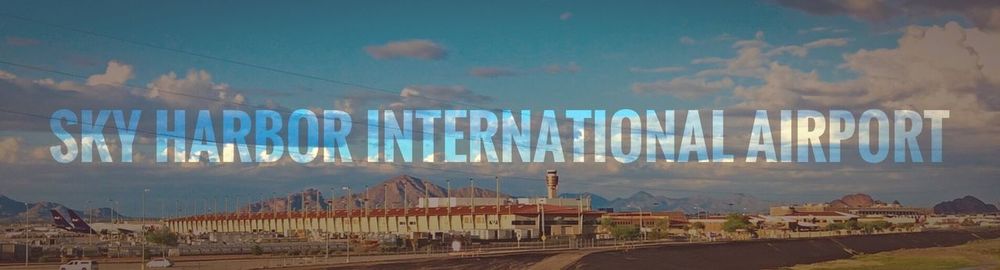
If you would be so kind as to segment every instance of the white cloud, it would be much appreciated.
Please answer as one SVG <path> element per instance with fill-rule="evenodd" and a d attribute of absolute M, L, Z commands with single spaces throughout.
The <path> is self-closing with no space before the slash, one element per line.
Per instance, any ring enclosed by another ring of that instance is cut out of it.
<path fill-rule="evenodd" d="M 191 70 L 183 77 L 178 77 L 177 73 L 171 72 L 161 76 L 152 82 L 148 84 L 149 91 L 145 94 L 147 98 L 160 100 L 172 106 L 179 107 L 201 106 L 203 108 L 214 108 L 225 104 L 219 102 L 225 102 L 241 104 L 247 101 L 243 95 L 238 93 L 234 94 L 229 88 L 228 84 L 214 82 L 212 76 L 207 71 L 201 70 Z"/>
<path fill-rule="evenodd" d="M 766 53 L 769 56 L 775 56 L 787 53 L 799 57 L 803 57 L 808 56 L 809 50 L 818 48 L 829 47 L 841 47 L 846 45 L 849 41 L 844 38 L 828 38 L 818 40 L 801 45 L 791 45 L 778 47 L 771 50 Z"/>
<path fill-rule="evenodd" d="M 85 85 L 92 86 L 105 85 L 116 86 L 120 86 L 134 77 L 133 68 L 131 65 L 124 64 L 115 60 L 108 61 L 108 64 L 105 73 L 89 76 Z"/>
<path fill-rule="evenodd" d="M 572 12 L 568 12 L 568 11 L 563 13 L 559 15 L 560 20 L 565 21 L 566 21 L 572 18 L 573 14 Z"/>
<path fill-rule="evenodd" d="M 895 18 L 901 17 L 911 20 L 958 15 L 967 19 L 981 29 L 992 30 L 1000 29 L 1000 1 L 983 0 L 949 1 L 917 0 L 854 0 L 850 1 L 834 0 L 776 0 L 779 4 L 818 15 L 847 15 L 859 19 L 872 22 L 882 22 Z"/>
<path fill-rule="evenodd" d="M 445 58 L 448 55 L 446 49 L 440 45 L 430 40 L 422 39 L 413 39 L 411 40 L 395 41 L 380 45 L 366 46 L 365 51 L 374 58 L 382 60 L 386 59 L 409 58 L 423 60 L 437 60 Z"/>

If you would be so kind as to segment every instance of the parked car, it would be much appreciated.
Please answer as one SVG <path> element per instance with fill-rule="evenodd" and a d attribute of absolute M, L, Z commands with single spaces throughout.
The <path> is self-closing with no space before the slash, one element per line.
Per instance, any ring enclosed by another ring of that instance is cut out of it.
<path fill-rule="evenodd" d="M 59 270 L 99 270 L 99 264 L 97 261 L 89 260 L 72 260 L 60 266 Z"/>
<path fill-rule="evenodd" d="M 174 266 L 174 262 L 166 258 L 155 258 L 146 263 L 146 266 L 150 268 L 168 268 Z"/>

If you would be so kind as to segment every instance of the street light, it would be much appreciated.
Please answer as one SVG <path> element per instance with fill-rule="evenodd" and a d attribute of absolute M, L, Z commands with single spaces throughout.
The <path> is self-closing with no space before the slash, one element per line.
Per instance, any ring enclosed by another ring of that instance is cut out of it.
<path fill-rule="evenodd" d="M 25 252 L 25 259 L 24 263 L 26 268 L 28 265 L 30 248 L 29 247 L 30 241 L 26 236 L 25 238 L 25 246 L 24 244 Z M 25 213 L 25 228 L 27 231 L 29 225 L 28 214 L 30 210 L 29 205 L 26 201 L 24 204 L 26 210 Z"/>
<path fill-rule="evenodd" d="M 633 207 L 638 209 L 639 213 L 639 226 L 640 234 L 642 238 L 642 240 L 645 240 L 644 224 L 643 215 L 643 211 L 641 206 L 638 206 L 628 205 L 628 207 Z"/>
<path fill-rule="evenodd" d="M 346 254 L 347 252 L 346 262 L 350 263 L 350 249 L 351 239 L 353 232 L 353 215 L 352 210 L 353 198 L 353 194 L 351 191 L 350 187 L 345 186 L 341 189 L 347 191 L 349 198 L 347 203 L 348 211 L 348 218 L 350 226 L 350 231 L 347 238 L 347 249 Z"/>
<path fill-rule="evenodd" d="M 145 188 L 141 196 L 141 207 L 142 209 L 140 218 L 141 242 L 141 256 L 140 261 L 141 269 L 144 270 L 146 265 L 145 264 L 146 242 L 144 218 L 145 218 L 145 196 L 150 190 L 149 188 Z"/>
<path fill-rule="evenodd" d="M 331 192 L 330 194 L 331 198 L 330 199 L 329 207 L 327 214 L 327 218 L 325 222 L 327 226 L 327 233 L 324 239 L 325 247 L 325 254 L 324 259 L 328 259 L 330 251 L 329 250 L 329 240 L 334 230 L 334 224 L 330 224 L 335 218 L 335 203 L 336 201 L 335 188 L 330 188 Z"/>

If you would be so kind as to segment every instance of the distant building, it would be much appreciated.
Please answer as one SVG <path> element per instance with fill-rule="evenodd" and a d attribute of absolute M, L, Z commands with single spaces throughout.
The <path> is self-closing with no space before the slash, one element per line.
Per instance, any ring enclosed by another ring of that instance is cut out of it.
<path fill-rule="evenodd" d="M 784 216 L 791 215 L 795 213 L 837 212 L 847 213 L 862 217 L 871 216 L 894 217 L 906 217 L 920 220 L 932 213 L 931 209 L 924 208 L 904 207 L 898 203 L 884 204 L 877 204 L 865 207 L 853 207 L 845 206 L 835 207 L 825 203 L 821 204 L 811 204 L 784 206 L 777 206 L 771 207 L 769 213 L 773 216 Z"/>
<path fill-rule="evenodd" d="M 415 238 L 438 238 L 448 234 L 460 234 L 482 239 L 529 239 L 551 236 L 570 235 L 591 238 L 595 233 L 599 218 L 605 213 L 590 211 L 590 198 L 554 198 L 559 179 L 553 169 L 545 174 L 550 198 L 487 198 L 479 197 L 421 198 L 417 207 L 391 208 L 368 208 L 304 211 L 208 214 L 165 220 L 166 227 L 181 234 L 198 234 L 218 232 L 246 233 L 269 232 L 287 235 L 372 235 L 403 235 Z"/>
<path fill-rule="evenodd" d="M 585 210 L 591 210 L 591 198 L 586 196 L 580 199 L 574 198 L 500 198 L 499 205 L 513 205 L 522 204 L 529 205 L 544 204 L 576 208 L 582 207 Z M 417 207 L 424 207 L 425 200 L 429 207 L 468 206 L 475 205 L 477 206 L 492 205 L 497 205 L 497 199 L 480 197 L 473 198 L 467 197 L 453 197 L 449 198 L 441 197 L 433 197 L 431 198 L 418 200 Z"/>
<path fill-rule="evenodd" d="M 628 212 L 606 213 L 601 217 L 602 220 L 607 219 L 612 224 L 616 226 L 630 226 L 642 229 L 643 232 L 660 232 L 683 233 L 683 225 L 687 224 L 687 219 L 682 211 L 672 211 L 670 212 Z M 599 228 L 598 233 L 610 233 L 604 228 Z"/>

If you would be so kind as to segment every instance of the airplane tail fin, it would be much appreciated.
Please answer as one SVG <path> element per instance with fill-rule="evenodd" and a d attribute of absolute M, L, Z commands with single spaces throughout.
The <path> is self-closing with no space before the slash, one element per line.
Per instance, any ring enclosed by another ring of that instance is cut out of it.
<path fill-rule="evenodd" d="M 73 226 L 76 230 L 88 232 L 92 232 L 92 228 L 81 218 L 73 211 L 69 209 L 67 209 L 68 213 L 70 217 L 70 221 Z"/>
<path fill-rule="evenodd" d="M 72 230 L 73 226 L 69 224 L 66 220 L 58 211 L 54 209 L 50 209 L 53 221 L 53 224 L 58 227 L 61 228 L 68 230 Z"/>

